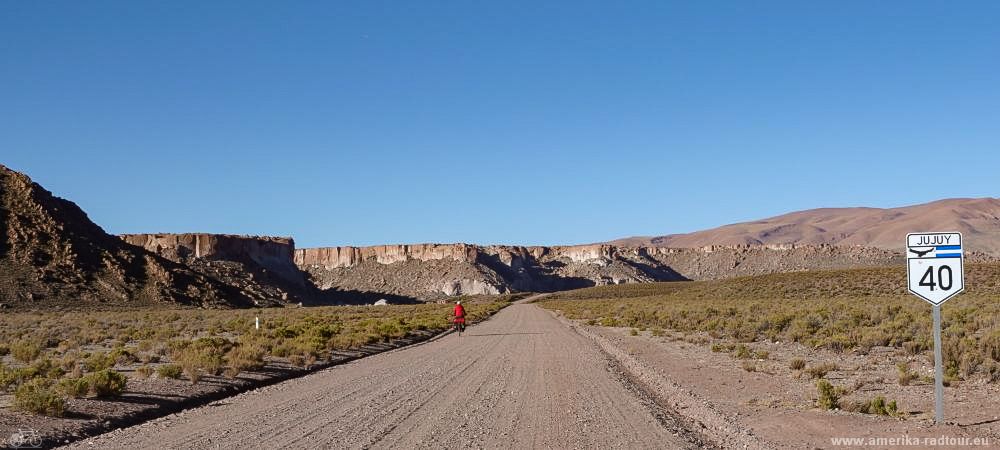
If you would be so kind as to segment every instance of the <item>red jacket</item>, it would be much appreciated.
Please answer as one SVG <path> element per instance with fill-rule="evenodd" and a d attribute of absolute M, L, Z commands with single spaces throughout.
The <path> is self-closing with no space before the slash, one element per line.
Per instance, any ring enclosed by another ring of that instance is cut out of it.
<path fill-rule="evenodd" d="M 464 318 L 465 316 L 465 311 L 463 306 L 459 304 L 455 304 L 454 314 L 456 318 Z"/>

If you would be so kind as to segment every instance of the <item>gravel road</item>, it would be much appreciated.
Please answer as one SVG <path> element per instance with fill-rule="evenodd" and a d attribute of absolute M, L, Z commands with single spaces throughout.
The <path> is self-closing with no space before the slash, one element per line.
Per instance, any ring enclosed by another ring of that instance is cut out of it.
<path fill-rule="evenodd" d="M 680 438 L 665 415 L 638 393 L 589 339 L 581 336 L 533 304 L 514 304 L 485 322 L 469 328 L 461 337 L 453 333 L 435 341 L 377 355 L 233 397 L 229 399 L 72 444 L 71 448 L 436 448 L 444 447 L 481 448 L 683 448 L 697 445 Z"/>

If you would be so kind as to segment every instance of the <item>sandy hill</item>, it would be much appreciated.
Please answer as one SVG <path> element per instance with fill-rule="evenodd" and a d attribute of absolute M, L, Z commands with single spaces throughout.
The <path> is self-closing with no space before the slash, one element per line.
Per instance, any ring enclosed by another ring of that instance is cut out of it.
<path fill-rule="evenodd" d="M 47 305 L 81 306 L 86 305 L 141 305 L 161 303 L 174 303 L 208 306 L 251 306 L 253 301 L 232 287 L 109 235 L 72 202 L 56 197 L 25 175 L 0 165 L 0 303 L 15 307 L 31 307 Z"/>
<path fill-rule="evenodd" d="M 871 208 L 828 208 L 807 210 L 751 222 L 739 223 L 687 234 L 627 238 L 612 242 L 621 245 L 647 245 L 680 248 L 697 248 L 710 245 L 828 244 L 846 246 L 865 246 L 886 249 L 901 250 L 906 233 L 922 231 L 959 231 L 963 233 L 967 250 L 1000 256 L 1000 198 L 981 198 L 977 199 L 947 199 L 919 205 L 887 209 Z"/>

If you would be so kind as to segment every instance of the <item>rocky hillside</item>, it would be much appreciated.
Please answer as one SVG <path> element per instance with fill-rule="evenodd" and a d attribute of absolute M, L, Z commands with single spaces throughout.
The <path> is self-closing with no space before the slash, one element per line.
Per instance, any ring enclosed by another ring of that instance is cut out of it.
<path fill-rule="evenodd" d="M 292 262 L 295 249 L 293 238 L 283 237 L 247 236 L 197 233 L 177 234 L 162 233 L 158 234 L 131 234 L 119 236 L 126 242 L 138 246 L 238 289 L 261 305 L 277 303 L 328 303 L 306 278 L 304 273 Z"/>
<path fill-rule="evenodd" d="M 697 249 L 679 249 L 660 247 L 621 247 L 610 245 L 592 245 L 553 247 L 479 246 L 464 244 L 420 244 L 365 247 L 310 248 L 295 250 L 295 264 L 309 272 L 318 287 L 345 289 L 363 292 L 379 292 L 425 299 L 461 294 L 486 294 L 519 291 L 545 292 L 597 285 L 695 279 L 712 279 L 780 272 L 835 268 L 894 265 L 903 263 L 902 253 L 879 249 L 842 247 L 825 245 L 815 246 L 782 245 L 778 246 L 709 246 Z"/>
<path fill-rule="evenodd" d="M 24 175 L 0 165 L 0 303 L 15 307 L 31 307 L 47 305 L 138 305 L 168 303 L 209 306 L 251 306 L 254 301 L 235 289 L 188 268 L 128 244 L 106 232 L 91 221 L 83 211 L 72 202 L 56 197 Z"/>
<path fill-rule="evenodd" d="M 915 207 L 884 210 L 868 209 L 814 210 L 692 234 L 624 240 L 617 245 L 604 244 L 548 247 L 453 244 L 430 244 L 296 249 L 292 238 L 199 234 L 156 234 L 108 235 L 73 203 L 56 197 L 24 175 L 0 166 L 0 304 L 26 308 L 47 305 L 135 305 L 174 303 L 204 306 L 267 306 L 294 303 L 369 303 L 384 297 L 396 303 L 468 294 L 494 294 L 521 291 L 547 292 L 598 285 L 717 278 L 795 271 L 904 264 L 899 244 L 908 230 L 963 230 L 971 260 L 989 260 L 1000 251 L 1000 199 L 950 200 Z"/>
<path fill-rule="evenodd" d="M 692 233 L 649 237 L 629 238 L 611 242 L 618 245 L 647 245 L 680 248 L 698 248 L 709 245 L 824 244 L 847 246 L 865 246 L 895 250 L 902 249 L 906 233 L 922 231 L 962 231 L 967 250 L 1000 256 L 1000 199 L 994 198 L 975 199 L 950 199 L 912 206 L 886 209 L 872 208 L 826 208 L 796 212 L 757 221 L 734 224 Z"/>

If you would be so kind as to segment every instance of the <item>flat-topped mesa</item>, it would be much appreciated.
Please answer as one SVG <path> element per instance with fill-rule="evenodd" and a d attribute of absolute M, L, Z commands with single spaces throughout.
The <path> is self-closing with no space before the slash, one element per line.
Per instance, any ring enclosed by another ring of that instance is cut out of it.
<path fill-rule="evenodd" d="M 253 236 L 200 233 L 158 233 L 156 234 L 127 234 L 119 236 L 127 243 L 141 247 L 177 262 L 182 262 L 188 258 L 201 258 L 209 260 L 248 262 L 253 262 L 291 281 L 302 283 L 304 278 L 294 263 L 295 248 L 293 239 L 289 237 Z"/>
<path fill-rule="evenodd" d="M 654 257 L 672 255 L 703 255 L 721 252 L 737 254 L 767 251 L 801 253 L 853 253 L 868 254 L 875 253 L 889 255 L 891 251 L 867 248 L 829 245 L 774 244 L 758 245 L 751 244 L 706 246 L 699 248 L 676 248 L 652 246 L 619 246 L 607 244 L 598 244 L 559 246 L 528 246 L 494 245 L 480 246 L 462 243 L 452 244 L 420 244 L 355 247 L 351 246 L 295 249 L 294 263 L 301 267 L 347 268 L 355 266 L 367 260 L 381 264 L 390 264 L 414 260 L 418 261 L 447 260 L 475 263 L 482 255 L 494 256 L 509 267 L 541 260 L 552 260 L 565 259 L 573 262 L 598 264 L 619 258 Z"/>
<path fill-rule="evenodd" d="M 320 266 L 326 268 L 334 268 L 353 267 L 364 261 L 372 261 L 382 264 L 390 264 L 412 260 L 427 261 L 433 260 L 450 259 L 459 262 L 475 262 L 478 256 L 479 250 L 477 246 L 466 244 L 411 244 L 409 245 L 388 245 L 365 247 L 336 247 L 299 249 L 294 251 L 294 263 L 300 267 L 313 266 Z"/>

